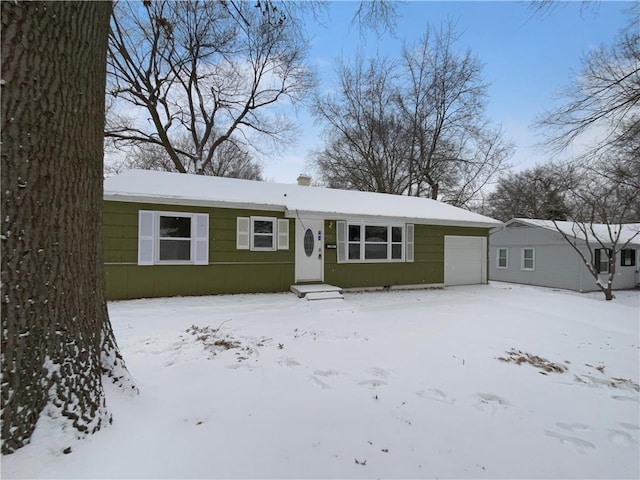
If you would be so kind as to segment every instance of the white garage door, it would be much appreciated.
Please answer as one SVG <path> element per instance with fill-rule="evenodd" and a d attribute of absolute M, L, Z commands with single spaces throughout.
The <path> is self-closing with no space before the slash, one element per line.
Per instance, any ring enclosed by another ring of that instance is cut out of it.
<path fill-rule="evenodd" d="M 457 285 L 462 285 L 486 283 L 486 249 L 487 241 L 486 237 L 454 236 L 445 236 L 445 267 L 444 282 L 446 286 Z"/>

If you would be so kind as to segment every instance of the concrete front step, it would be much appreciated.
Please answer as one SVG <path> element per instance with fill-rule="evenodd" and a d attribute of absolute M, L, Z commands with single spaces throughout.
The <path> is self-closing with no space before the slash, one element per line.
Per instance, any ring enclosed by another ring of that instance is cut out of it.
<path fill-rule="evenodd" d="M 344 299 L 344 296 L 339 292 L 310 292 L 303 297 L 309 301 L 314 300 L 319 300 L 340 299 Z"/>
<path fill-rule="evenodd" d="M 305 298 L 308 300 L 333 299 L 340 299 L 344 298 L 342 294 L 342 288 L 326 284 L 307 284 L 303 285 L 292 285 L 289 289 L 300 298 Z"/>

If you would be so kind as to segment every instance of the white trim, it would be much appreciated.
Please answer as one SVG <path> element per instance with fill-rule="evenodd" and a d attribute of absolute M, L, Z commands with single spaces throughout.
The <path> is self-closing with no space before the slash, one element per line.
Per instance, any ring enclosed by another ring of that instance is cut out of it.
<path fill-rule="evenodd" d="M 138 210 L 138 259 L 137 264 L 143 266 L 154 265 L 155 255 L 154 251 L 155 247 L 155 243 L 154 239 L 155 233 L 155 215 L 153 211 L 143 210 Z"/>
<path fill-rule="evenodd" d="M 250 217 L 237 217 L 236 230 L 236 249 L 241 250 L 250 250 L 250 230 L 251 232 L 250 223 Z"/>
<path fill-rule="evenodd" d="M 535 271 L 535 248 L 533 247 L 524 247 L 522 248 L 521 249 L 521 270 L 526 271 Z M 529 268 L 525 267 L 525 251 L 527 250 L 531 250 L 532 252 L 532 257 L 531 257 L 533 265 L 532 268 Z"/>
<path fill-rule="evenodd" d="M 275 217 L 251 216 L 250 219 L 250 239 L 251 251 L 275 251 L 277 248 L 277 220 Z M 270 235 L 272 240 L 272 247 L 255 247 L 255 236 L 257 235 L 266 237 L 270 234 L 266 234 L 255 233 L 254 229 L 254 225 L 256 221 L 267 221 L 272 223 L 272 232 Z"/>
<path fill-rule="evenodd" d="M 345 258 L 344 263 L 401 263 L 406 261 L 405 251 L 407 247 L 406 243 L 406 225 L 402 224 L 382 222 L 368 222 L 362 221 L 356 221 L 346 222 L 344 243 L 345 247 Z M 383 259 L 369 259 L 365 258 L 367 245 L 373 245 L 378 242 L 366 242 L 366 227 L 386 227 L 387 231 L 387 242 L 379 242 L 379 244 L 386 244 L 387 248 L 387 256 Z M 356 226 L 361 229 L 359 242 L 349 242 L 349 227 Z M 360 259 L 349 259 L 349 245 L 357 243 L 360 247 Z M 400 228 L 402 233 L 402 242 L 392 242 L 392 228 Z M 400 258 L 392 258 L 394 245 L 401 245 Z"/>
<path fill-rule="evenodd" d="M 347 244 L 346 240 L 347 236 L 347 221 L 340 220 L 336 222 L 336 229 L 337 251 L 337 263 L 347 263 Z"/>
<path fill-rule="evenodd" d="M 277 219 L 277 250 L 289 250 L 289 219 Z"/>
<path fill-rule="evenodd" d="M 209 242 L 208 243 L 209 235 L 209 214 L 195 214 L 194 219 L 192 219 L 192 257 L 194 265 L 208 265 L 209 249 L 208 250 Z"/>
<path fill-rule="evenodd" d="M 196 214 L 187 212 L 155 211 L 154 246 L 155 244 L 155 256 L 154 260 L 156 265 L 185 265 L 194 264 L 194 219 Z M 190 238 L 178 238 L 160 237 L 160 217 L 173 217 L 190 218 Z M 168 240 L 189 241 L 189 254 L 190 258 L 187 260 L 160 260 L 160 240 Z"/>
<path fill-rule="evenodd" d="M 208 265 L 209 229 L 209 215 L 189 212 L 162 211 L 138 210 L 138 265 Z M 160 217 L 181 217 L 190 219 L 190 238 L 180 238 L 160 237 Z M 160 260 L 160 240 L 181 240 L 189 243 L 189 260 Z"/>
<path fill-rule="evenodd" d="M 412 224 L 406 224 L 406 228 L 405 230 L 406 234 L 405 249 L 405 256 L 406 262 L 414 262 L 415 252 L 415 242 L 414 238 L 415 234 L 415 226 Z"/>
<path fill-rule="evenodd" d="M 508 257 L 509 249 L 506 247 L 497 247 L 496 250 L 496 268 L 501 269 L 508 269 L 508 263 L 509 265 Z M 500 253 L 501 249 L 505 251 L 505 266 L 501 266 L 500 263 L 501 258 Z"/>

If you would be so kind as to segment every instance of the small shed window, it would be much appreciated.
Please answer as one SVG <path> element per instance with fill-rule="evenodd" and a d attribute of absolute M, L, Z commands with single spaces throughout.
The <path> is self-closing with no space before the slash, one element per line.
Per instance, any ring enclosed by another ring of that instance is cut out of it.
<path fill-rule="evenodd" d="M 595 266 L 597 273 L 609 273 L 609 258 L 611 251 L 610 249 L 604 249 L 600 248 L 594 250 L 594 254 Z"/>
<path fill-rule="evenodd" d="M 521 269 L 524 270 L 531 271 L 535 270 L 535 249 L 531 248 L 522 248 L 522 256 Z"/>
<path fill-rule="evenodd" d="M 507 269 L 508 267 L 508 249 L 506 248 L 498 248 L 497 251 L 497 268 L 503 269 Z"/>
<path fill-rule="evenodd" d="M 621 261 L 621 266 L 635 266 L 636 262 L 636 250 L 632 249 L 624 249 L 620 251 Z"/>

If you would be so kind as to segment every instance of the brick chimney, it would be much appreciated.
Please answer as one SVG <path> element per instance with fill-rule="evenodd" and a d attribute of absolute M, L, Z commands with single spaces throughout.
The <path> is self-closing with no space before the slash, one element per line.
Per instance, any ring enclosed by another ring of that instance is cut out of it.
<path fill-rule="evenodd" d="M 303 186 L 310 186 L 311 182 L 311 177 L 307 175 L 303 174 L 300 174 L 297 179 L 297 184 Z"/>

